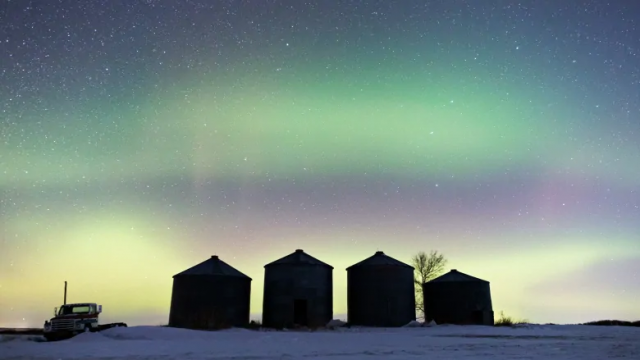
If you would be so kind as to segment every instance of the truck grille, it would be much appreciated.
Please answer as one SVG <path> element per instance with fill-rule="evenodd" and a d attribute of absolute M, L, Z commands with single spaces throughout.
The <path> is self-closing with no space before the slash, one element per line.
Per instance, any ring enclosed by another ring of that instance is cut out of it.
<path fill-rule="evenodd" d="M 75 325 L 75 320 L 69 319 L 71 320 L 53 320 L 51 324 L 51 329 L 55 331 L 60 330 L 73 330 Z"/>

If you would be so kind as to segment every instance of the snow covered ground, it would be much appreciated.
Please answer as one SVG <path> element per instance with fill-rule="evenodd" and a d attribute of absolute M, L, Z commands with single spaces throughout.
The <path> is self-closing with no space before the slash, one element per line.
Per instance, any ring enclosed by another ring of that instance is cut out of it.
<path fill-rule="evenodd" d="M 34 341 L 37 337 L 22 336 L 14 337 L 6 336 L 0 340 L 0 359 L 129 359 L 133 360 L 156 359 L 274 359 L 278 358 L 297 359 L 307 358 L 341 360 L 374 359 L 599 359 L 617 358 L 640 359 L 640 328 L 597 326 L 545 326 L 529 325 L 516 328 L 503 328 L 472 326 L 439 326 L 422 328 L 378 329 L 357 328 L 310 332 L 296 331 L 254 331 L 237 329 L 215 332 L 206 332 L 157 327 L 137 327 L 109 329 L 101 333 L 82 334 L 70 340 L 49 343 Z"/>

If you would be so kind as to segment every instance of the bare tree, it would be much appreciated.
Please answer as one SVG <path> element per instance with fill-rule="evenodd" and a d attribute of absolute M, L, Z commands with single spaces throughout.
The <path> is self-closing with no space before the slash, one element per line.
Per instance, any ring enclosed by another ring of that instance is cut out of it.
<path fill-rule="evenodd" d="M 422 284 L 433 279 L 438 276 L 444 271 L 447 261 L 443 254 L 433 251 L 428 254 L 422 251 L 411 257 L 411 265 L 415 268 L 414 285 L 415 283 L 416 310 L 419 319 L 425 320 L 424 300 Z"/>

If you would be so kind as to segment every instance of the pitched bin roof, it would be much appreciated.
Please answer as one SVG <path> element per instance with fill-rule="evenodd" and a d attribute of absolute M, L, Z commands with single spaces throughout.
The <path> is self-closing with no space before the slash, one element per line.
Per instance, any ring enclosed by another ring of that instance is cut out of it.
<path fill-rule="evenodd" d="M 377 251 L 375 254 L 370 257 L 347 268 L 347 270 L 354 268 L 374 266 L 397 266 L 409 268 L 414 269 L 414 267 L 388 256 L 381 251 Z"/>
<path fill-rule="evenodd" d="M 214 255 L 208 259 L 184 271 L 174 275 L 174 277 L 179 276 L 206 275 L 214 276 L 237 277 L 252 279 L 226 263 L 224 261 L 220 260 L 218 256 Z"/>
<path fill-rule="evenodd" d="M 438 283 L 443 282 L 487 282 L 488 284 L 488 281 L 480 279 L 458 271 L 456 269 L 452 269 L 450 272 L 440 276 L 427 282 L 428 283 L 434 282 Z"/>
<path fill-rule="evenodd" d="M 284 265 L 282 264 L 291 265 L 311 265 L 328 267 L 333 269 L 333 267 L 321 261 L 306 253 L 303 250 L 299 249 L 294 252 L 284 257 L 267 264 L 263 267 L 269 267 L 275 265 Z"/>

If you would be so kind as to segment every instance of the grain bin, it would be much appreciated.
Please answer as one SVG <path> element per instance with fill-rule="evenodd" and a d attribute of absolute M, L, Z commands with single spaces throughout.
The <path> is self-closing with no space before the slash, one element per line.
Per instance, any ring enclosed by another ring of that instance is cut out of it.
<path fill-rule="evenodd" d="M 347 269 L 348 322 L 353 325 L 385 327 L 396 327 L 405 325 L 416 319 L 414 275 L 414 268 L 388 256 L 379 250 L 372 256 L 352 266 Z"/>
<path fill-rule="evenodd" d="M 490 282 L 462 273 L 454 269 L 447 273 L 422 285 L 423 289 L 426 321 L 434 320 L 437 324 L 454 324 L 463 325 L 467 324 L 484 325 L 494 325 L 494 318 L 490 287 Z"/>
<path fill-rule="evenodd" d="M 169 326 L 182 328 L 197 329 L 219 329 L 233 327 L 246 326 L 249 322 L 251 287 L 252 279 L 225 263 L 216 256 L 213 257 L 174 276 L 169 319 Z"/>
<path fill-rule="evenodd" d="M 263 323 L 264 327 L 281 328 L 290 328 L 295 326 L 314 327 L 324 326 L 333 318 L 333 267 L 309 255 L 302 250 L 296 251 L 280 259 L 265 265 L 265 275 L 263 309 Z"/>

